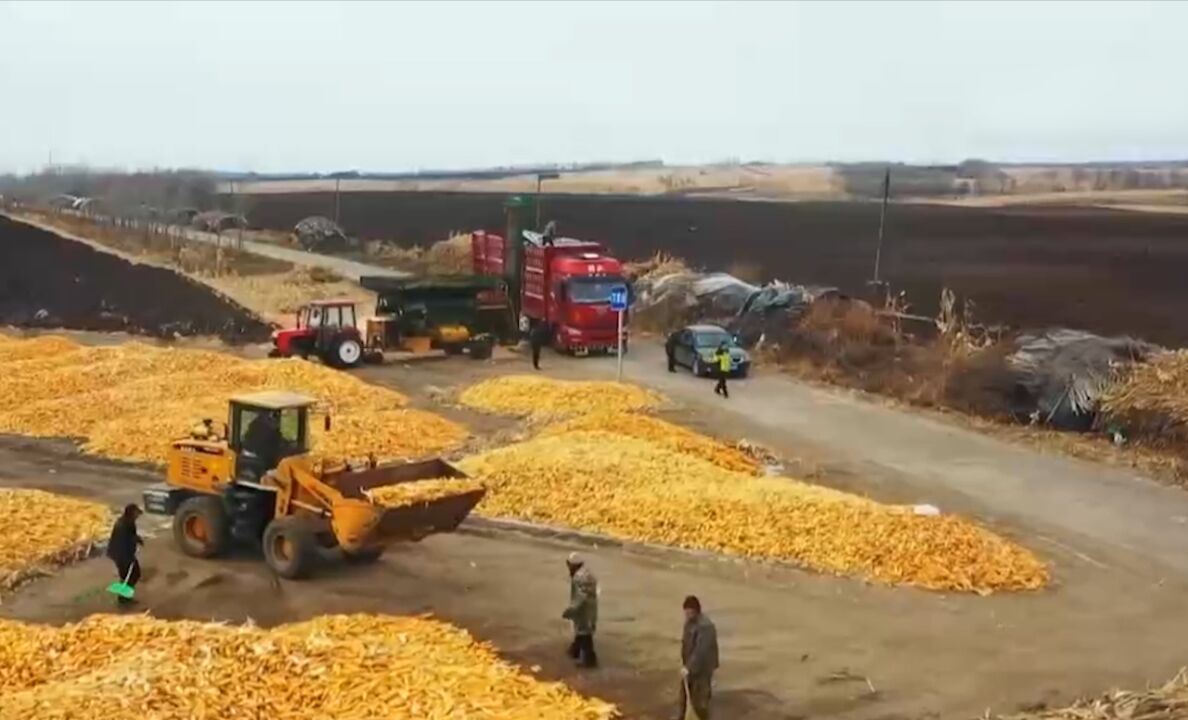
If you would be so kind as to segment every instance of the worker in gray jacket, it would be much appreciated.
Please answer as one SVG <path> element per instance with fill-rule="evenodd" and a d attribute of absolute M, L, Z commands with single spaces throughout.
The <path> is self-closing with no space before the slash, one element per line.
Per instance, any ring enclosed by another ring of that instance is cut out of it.
<path fill-rule="evenodd" d="M 597 666 L 597 656 L 594 649 L 593 636 L 596 629 L 598 613 L 598 589 L 596 577 L 585 565 L 585 560 L 575 551 L 568 556 L 567 565 L 570 576 L 570 602 L 561 615 L 572 622 L 574 631 L 574 638 L 569 648 L 569 655 L 582 667 L 592 668 Z"/>
<path fill-rule="evenodd" d="M 680 695 L 680 713 L 677 717 L 683 720 L 686 716 L 686 705 L 690 703 L 698 720 L 710 720 L 710 703 L 712 692 L 712 675 L 719 665 L 719 657 L 716 628 L 709 618 L 702 611 L 698 597 L 690 595 L 683 602 L 685 621 L 683 631 L 681 652 L 682 666 L 682 681 Z"/>

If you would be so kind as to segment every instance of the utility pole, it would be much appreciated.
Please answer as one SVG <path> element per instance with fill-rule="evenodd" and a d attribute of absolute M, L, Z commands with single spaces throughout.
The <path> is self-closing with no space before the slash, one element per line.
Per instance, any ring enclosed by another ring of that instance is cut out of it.
<path fill-rule="evenodd" d="M 334 218 L 333 218 L 335 225 L 339 225 L 340 207 L 340 178 L 336 177 L 335 182 L 334 209 Z"/>
<path fill-rule="evenodd" d="M 886 213 L 889 199 L 890 181 L 890 166 L 886 168 L 883 186 L 883 194 L 881 207 L 873 275 L 872 283 L 876 285 L 880 283 L 880 277 L 881 253 L 883 244 Z"/>

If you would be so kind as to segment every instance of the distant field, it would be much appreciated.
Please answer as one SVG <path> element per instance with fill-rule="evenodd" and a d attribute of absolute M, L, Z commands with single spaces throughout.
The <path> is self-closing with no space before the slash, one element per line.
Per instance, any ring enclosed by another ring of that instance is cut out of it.
<path fill-rule="evenodd" d="M 1188 284 L 1182 278 L 1188 263 L 1188 216 L 1060 206 L 976 207 L 897 203 L 889 209 L 883 272 L 897 290 L 905 290 L 917 311 L 934 313 L 941 288 L 947 286 L 975 300 L 979 318 L 1020 327 L 1063 325 L 1113 334 L 1130 333 L 1168 344 L 1188 343 Z M 639 258 L 663 249 L 710 269 L 725 270 L 741 262 L 761 268 L 765 277 L 836 286 L 855 294 L 864 292 L 872 268 L 879 210 L 877 202 L 744 202 L 716 199 L 555 194 L 545 197 L 543 219 L 556 221 L 563 234 L 606 242 L 623 258 Z M 367 238 L 393 240 L 404 245 L 432 243 L 456 231 L 501 228 L 503 193 L 365 192 L 343 193 L 339 215 L 348 232 Z M 263 227 L 285 229 L 307 215 L 333 213 L 333 193 L 257 194 L 249 198 L 249 220 Z"/>

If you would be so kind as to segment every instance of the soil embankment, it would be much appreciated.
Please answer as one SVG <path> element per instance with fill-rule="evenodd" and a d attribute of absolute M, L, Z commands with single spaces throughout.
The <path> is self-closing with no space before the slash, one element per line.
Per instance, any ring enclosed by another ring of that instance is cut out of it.
<path fill-rule="evenodd" d="M 268 339 L 270 327 L 246 309 L 197 282 L 169 269 L 133 262 L 39 228 L 0 216 L 0 324 L 26 327 L 116 331 L 167 338 L 178 336 L 213 335 L 230 342 L 258 342 Z"/>
<path fill-rule="evenodd" d="M 1188 326 L 1179 321 L 1188 311 L 1188 288 L 1180 270 L 1188 260 L 1188 215 L 1170 215 L 1091 208 L 1054 206 L 982 208 L 895 203 L 888 211 L 880 275 L 905 292 L 915 311 L 934 315 L 942 286 L 976 301 L 978 320 L 1021 328 L 1066 325 L 1105 334 L 1130 334 L 1167 345 L 1188 343 Z M 865 293 L 873 268 L 880 207 L 874 202 L 807 202 L 793 203 L 619 196 L 544 195 L 542 219 L 555 220 L 562 234 L 605 242 L 622 258 L 642 258 L 662 250 L 709 269 L 758 268 L 766 278 L 836 286 L 852 294 Z M 458 231 L 502 228 L 504 193 L 348 192 L 340 196 L 340 222 L 352 235 L 425 246 Z M 304 216 L 334 212 L 334 192 L 256 195 L 250 198 L 249 219 L 255 226 L 288 230 Z"/>

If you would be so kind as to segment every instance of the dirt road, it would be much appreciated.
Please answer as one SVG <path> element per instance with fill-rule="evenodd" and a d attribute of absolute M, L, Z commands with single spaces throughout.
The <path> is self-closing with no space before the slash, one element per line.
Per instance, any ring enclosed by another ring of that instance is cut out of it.
<path fill-rule="evenodd" d="M 881 499 L 936 504 L 1034 532 L 1076 539 L 1075 547 L 1085 547 L 1086 562 L 1104 562 L 1097 553 L 1136 552 L 1163 563 L 1176 572 L 1188 573 L 1188 493 L 1149 481 L 1125 470 L 1057 455 L 1042 454 L 920 414 L 905 411 L 840 390 L 818 388 L 777 373 L 762 373 L 748 380 L 735 382 L 730 401 L 720 401 L 711 393 L 711 383 L 691 377 L 687 372 L 667 373 L 662 348 L 655 344 L 637 343 L 625 363 L 625 377 L 659 389 L 671 397 L 727 415 L 726 427 L 743 422 L 757 441 L 813 447 L 824 457 L 846 459 L 856 474 L 870 479 L 857 488 Z M 614 360 L 589 359 L 580 366 L 580 373 L 614 374 Z M 561 371 L 571 375 L 579 369 L 567 362 Z"/>
<path fill-rule="evenodd" d="M 926 500 L 979 515 L 1052 561 L 1057 585 L 1041 593 L 983 598 L 889 588 L 762 565 L 635 553 L 630 550 L 583 548 L 602 583 L 603 612 L 598 638 L 604 669 L 580 674 L 562 657 L 567 631 L 559 616 L 567 595 L 563 558 L 575 545 L 476 529 L 397 548 L 373 569 L 332 565 L 304 584 L 276 581 L 258 560 L 247 555 L 220 563 L 180 557 L 160 524 L 145 551 L 144 606 L 155 615 L 278 623 L 328 612 L 433 612 L 491 641 L 510 658 L 621 704 L 630 718 L 667 718 L 675 688 L 680 599 L 689 592 L 700 594 L 720 629 L 724 662 L 718 685 L 719 718 L 801 718 L 973 717 L 988 707 L 1005 710 L 1163 678 L 1183 664 L 1188 618 L 1181 610 L 1188 574 L 1164 554 L 1118 541 L 1121 526 L 1133 543 L 1149 542 L 1135 527 L 1152 519 L 1126 520 L 1132 509 L 1151 500 L 1153 487 L 1132 482 L 1130 494 L 1081 470 L 1085 485 L 1078 504 L 1090 508 L 1129 499 L 1097 533 L 1082 511 L 1039 502 L 1029 510 L 1021 501 L 1042 478 L 1041 469 L 1078 467 L 915 418 L 766 376 L 738 384 L 728 407 L 716 402 L 705 382 L 666 373 L 652 351 L 636 345 L 627 375 L 657 385 L 683 406 L 669 412 L 677 420 L 767 443 L 787 456 L 806 456 L 821 465 L 820 481 L 892 499 Z M 154 474 L 65 454 L 60 443 L 0 440 L 0 485 L 36 487 L 103 499 L 115 506 L 134 499 Z M 109 563 L 97 558 L 27 587 L 0 605 L 0 615 L 60 622 L 110 607 L 97 590 L 111 580 Z M 406 390 L 419 405 L 483 376 L 528 368 L 523 359 L 513 356 L 490 364 L 454 359 L 365 369 L 362 377 Z M 609 375 L 614 362 L 547 356 L 545 371 L 563 376 Z M 439 408 L 485 433 L 507 425 L 457 408 Z M 1178 496 L 1161 496 L 1167 513 L 1183 505 Z M 981 491 L 984 484 L 1004 485 L 1005 492 Z"/>

